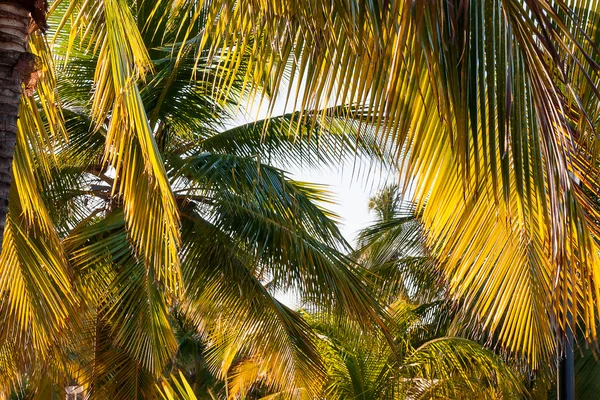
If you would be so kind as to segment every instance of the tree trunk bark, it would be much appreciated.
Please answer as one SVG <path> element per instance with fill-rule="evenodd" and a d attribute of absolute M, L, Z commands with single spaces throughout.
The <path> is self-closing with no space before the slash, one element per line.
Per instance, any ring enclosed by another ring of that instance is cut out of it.
<path fill-rule="evenodd" d="M 16 138 L 17 122 L 23 79 L 32 71 L 33 56 L 28 53 L 28 35 L 31 21 L 30 12 L 21 1 L 0 1 L 0 248 L 1 248 L 8 207 L 9 190 L 12 180 L 12 163 Z"/>
<path fill-rule="evenodd" d="M 567 331 L 565 335 L 564 356 L 559 360 L 557 378 L 557 394 L 558 400 L 575 400 L 575 380 L 573 338 L 570 328 L 567 328 Z"/>

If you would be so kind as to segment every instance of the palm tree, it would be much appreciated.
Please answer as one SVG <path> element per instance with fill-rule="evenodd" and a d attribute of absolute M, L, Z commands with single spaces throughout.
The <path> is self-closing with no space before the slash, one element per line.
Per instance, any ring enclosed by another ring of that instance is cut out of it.
<path fill-rule="evenodd" d="M 54 36 L 54 57 L 58 60 L 56 86 L 64 129 L 52 136 L 44 150 L 27 152 L 28 141 L 22 142 L 15 159 L 30 158 L 28 176 L 16 175 L 15 184 L 29 178 L 35 197 L 18 186 L 11 193 L 22 201 L 12 202 L 0 271 L 3 278 L 1 371 L 2 393 L 19 387 L 40 396 L 53 389 L 84 385 L 88 395 L 100 398 L 154 398 L 157 388 L 154 383 L 176 366 L 173 359 L 182 347 L 175 334 L 178 313 L 204 338 L 211 353 L 230 352 L 269 365 L 269 390 L 284 391 L 291 387 L 303 387 L 307 398 L 319 388 L 324 375 L 314 333 L 301 317 L 272 296 L 276 291 L 297 290 L 308 305 L 353 316 L 364 326 L 382 324 L 383 312 L 361 282 L 355 264 L 343 253 L 349 248 L 324 205 L 330 200 L 323 188 L 294 180 L 270 162 L 333 164 L 359 152 L 367 156 L 380 155 L 370 128 L 335 116 L 339 109 L 333 106 L 319 123 L 299 122 L 299 112 L 239 125 L 235 106 L 247 95 L 242 88 L 247 60 L 241 59 L 238 79 L 232 83 L 227 94 L 213 92 L 211 84 L 227 66 L 198 56 L 187 42 L 159 46 L 169 33 L 155 35 L 158 24 L 136 25 L 149 14 L 149 9 L 131 7 L 127 2 L 107 1 L 95 4 L 94 14 L 100 19 L 87 18 L 86 9 L 74 11 L 64 5 L 56 6 L 54 27 L 64 15 L 75 16 Z M 217 371 L 228 371 L 233 359 L 225 360 Z M 142 65 L 120 58 L 132 56 L 145 60 Z"/>
<path fill-rule="evenodd" d="M 13 157 L 17 135 L 17 122 L 23 89 L 29 96 L 35 87 L 38 77 L 38 71 L 41 67 L 36 59 L 36 55 L 29 52 L 29 38 L 37 30 L 46 30 L 46 11 L 47 5 L 44 0 L 29 0 L 13 1 L 5 0 L 0 3 L 0 11 L 2 15 L 0 19 L 0 56 L 2 68 L 0 75 L 0 84 L 3 90 L 0 102 L 0 161 L 0 248 L 5 225 L 6 216 L 8 212 L 9 192 L 12 180 Z"/>

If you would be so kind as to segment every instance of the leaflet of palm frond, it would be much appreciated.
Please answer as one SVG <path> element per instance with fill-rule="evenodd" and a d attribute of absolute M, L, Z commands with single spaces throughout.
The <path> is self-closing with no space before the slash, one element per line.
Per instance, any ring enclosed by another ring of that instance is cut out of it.
<path fill-rule="evenodd" d="M 68 136 L 66 141 L 60 149 L 58 156 L 61 160 L 61 165 L 67 163 L 71 166 L 85 167 L 91 164 L 101 165 L 107 130 L 107 124 L 111 117 L 107 114 L 103 124 L 99 124 L 93 117 L 91 97 L 92 99 L 94 91 L 94 81 L 96 66 L 99 62 L 97 54 L 90 53 L 78 47 L 85 44 L 77 40 L 72 49 L 66 48 L 69 42 L 68 37 L 59 39 L 53 47 L 53 51 L 57 58 L 69 54 L 68 63 L 60 63 L 57 68 L 58 79 L 57 86 L 58 94 L 61 100 L 62 110 L 65 120 L 66 131 Z"/>
<path fill-rule="evenodd" d="M 109 199 L 110 190 L 105 190 L 106 193 L 98 192 L 98 187 L 109 189 L 114 180 L 106 175 L 107 170 L 102 168 L 102 157 L 104 146 L 104 137 L 101 130 L 90 135 L 88 128 L 90 121 L 83 115 L 66 110 L 62 110 L 66 118 L 65 125 L 69 133 L 68 144 L 62 145 L 56 156 L 57 160 L 51 171 L 52 175 L 51 181 L 45 182 L 43 195 L 56 228 L 60 233 L 61 237 L 66 237 L 72 228 L 77 225 L 96 209 L 106 207 L 105 200 Z M 105 197 L 93 198 L 94 194 Z M 115 201 L 119 200 L 115 196 Z"/>
<path fill-rule="evenodd" d="M 31 52 L 36 56 L 35 87 L 35 92 L 22 96 L 21 101 L 19 119 L 17 125 L 17 146 L 21 147 L 19 158 L 13 162 L 15 170 L 15 179 L 19 179 L 18 185 L 23 211 L 27 216 L 26 220 L 33 221 L 35 217 L 39 218 L 39 226 L 47 231 L 51 237 L 52 221 L 49 215 L 45 195 L 40 189 L 52 180 L 52 173 L 56 164 L 56 151 L 66 137 L 63 115 L 56 91 L 56 79 L 54 69 L 54 63 L 45 36 L 35 33 L 30 36 L 29 44 Z"/>
<path fill-rule="evenodd" d="M 264 363 L 263 360 L 257 360 L 249 358 L 241 358 L 232 366 L 232 370 L 227 377 L 229 385 L 228 393 L 229 399 L 250 398 L 259 398 L 262 400 L 275 400 L 312 399 L 314 395 L 309 392 L 306 388 L 300 387 L 273 392 L 269 390 L 270 384 L 270 366 Z"/>
<path fill-rule="evenodd" d="M 573 350 L 574 362 L 575 394 L 577 399 L 592 399 L 596 397 L 600 389 L 600 383 L 598 379 L 600 376 L 600 361 L 598 357 L 598 350 L 596 347 L 588 346 L 583 339 L 583 332 L 579 331 L 577 335 L 578 339 L 578 343 L 574 343 L 575 347 Z M 560 397 L 557 391 L 558 387 L 555 381 L 560 378 L 550 372 L 547 376 L 541 376 L 547 381 L 536 382 L 535 386 L 539 394 L 537 398 L 541 399 L 556 400 Z"/>
<path fill-rule="evenodd" d="M 205 358 L 207 349 L 206 335 L 205 332 L 198 330 L 196 325 L 181 309 L 180 305 L 177 303 L 171 307 L 170 317 L 176 339 L 178 343 L 178 349 L 170 368 L 172 370 L 178 370 L 183 373 L 196 393 L 217 393 L 223 391 L 224 387 L 224 382 L 219 379 L 209 371 Z"/>
<path fill-rule="evenodd" d="M 472 398 L 509 398 L 527 395 L 524 387 L 513 371 L 504 363 L 500 357 L 477 343 L 461 338 L 440 338 L 428 342 L 415 350 L 404 362 L 401 371 L 409 379 L 399 380 L 398 384 L 405 387 L 404 391 L 409 398 L 422 399 L 435 397 L 463 399 Z"/>
<path fill-rule="evenodd" d="M 110 330 L 110 341 L 115 348 L 115 354 L 127 353 L 127 359 L 138 365 L 136 369 L 143 368 L 147 373 L 158 377 L 174 354 L 177 346 L 167 317 L 166 290 L 155 278 L 155 265 L 147 265 L 135 257 L 133 248 L 125 228 L 126 224 L 121 210 L 114 210 L 102 218 L 91 218 L 74 229 L 65 241 L 73 267 L 82 277 L 88 296 L 96 297 L 97 318 L 105 321 Z"/>
<path fill-rule="evenodd" d="M 418 216 L 413 203 L 405 199 L 405 195 L 399 185 L 390 185 L 379 191 L 369 202 L 369 209 L 376 212 L 376 219 L 371 225 L 359 232 L 357 241 L 358 247 L 353 256 L 368 270 L 367 278 L 372 284 L 373 289 L 383 300 L 385 304 L 392 303 L 398 298 L 419 303 L 425 303 L 444 295 L 443 279 L 440 275 L 441 269 L 438 261 L 430 252 L 426 244 L 426 236 L 423 225 Z"/>
<path fill-rule="evenodd" d="M 328 380 L 323 390 L 323 396 L 329 399 L 340 399 L 349 398 L 366 399 L 370 398 L 393 399 L 395 388 L 391 383 L 394 375 L 392 369 L 387 367 L 390 361 L 394 356 L 390 348 L 386 345 L 382 336 L 365 334 L 359 339 L 357 335 L 352 335 L 353 326 L 345 330 L 340 329 L 338 323 L 329 321 L 330 325 L 325 330 L 323 325 L 318 325 L 316 329 L 323 335 L 320 347 L 327 368 Z M 397 340 L 397 348 L 402 348 L 401 340 Z"/>
<path fill-rule="evenodd" d="M 598 386 L 598 377 L 600 373 L 600 363 L 597 358 L 592 349 L 575 349 L 575 391 L 577 398 L 594 398 L 600 389 Z"/>
<path fill-rule="evenodd" d="M 374 196 L 369 199 L 368 207 L 370 211 L 374 211 L 376 214 L 378 222 L 386 222 L 395 217 L 416 215 L 415 214 L 413 205 L 404 199 L 405 195 L 401 187 L 397 184 L 391 184 L 379 190 Z"/>
<path fill-rule="evenodd" d="M 238 351 L 224 350 L 233 346 L 243 354 L 260 359 L 269 370 L 272 387 L 293 388 L 297 385 L 305 387 L 310 391 L 319 383 L 322 367 L 313 345 L 314 337 L 302 319 L 274 298 L 252 273 L 253 257 L 235 244 L 230 237 L 200 217 L 184 213 L 183 277 L 186 288 L 186 300 L 184 309 L 191 319 L 209 338 L 210 356 L 207 356 L 215 374 L 220 377 L 226 375 Z M 225 351 L 231 358 L 222 358 Z"/>
<path fill-rule="evenodd" d="M 38 135 L 29 137 L 29 140 L 36 143 L 36 148 L 45 150 L 49 157 L 54 156 L 54 152 L 49 149 L 54 149 L 59 142 L 65 138 L 66 134 L 60 101 L 57 95 L 57 83 L 54 62 L 50 48 L 45 36 L 35 33 L 30 35 L 29 46 L 31 53 L 36 56 L 37 64 L 37 71 L 34 72 L 36 76 L 34 96 L 37 102 L 29 106 L 25 112 L 33 114 L 36 118 L 36 122 L 39 126 L 37 130 Z M 33 96 L 28 96 L 29 101 L 33 100 Z"/>
<path fill-rule="evenodd" d="M 56 152 L 56 165 L 52 170 L 52 180 L 46 183 L 44 194 L 48 199 L 55 223 L 66 235 L 71 228 L 87 217 L 94 205 L 89 195 L 93 194 L 91 186 L 102 181 L 111 187 L 115 180 L 107 175 L 109 167 L 103 163 L 106 132 L 106 126 L 97 127 L 91 116 L 90 101 L 95 66 L 97 61 L 94 57 L 85 54 L 81 51 L 72 51 L 68 65 L 59 66 L 58 92 L 62 103 L 62 113 L 65 119 L 64 124 L 67 134 L 66 140 L 60 144 Z"/>
<path fill-rule="evenodd" d="M 253 157 L 239 157 L 229 154 L 210 154 L 201 150 L 179 162 L 180 167 L 175 171 L 177 175 L 189 179 L 191 188 L 206 192 L 215 203 L 213 207 L 217 216 L 221 214 L 221 225 L 227 231 L 236 230 L 240 236 L 252 240 L 252 229 L 235 224 L 235 220 L 226 221 L 227 217 L 236 218 L 238 210 L 242 214 L 265 213 L 273 217 L 278 223 L 295 224 L 301 231 L 305 231 L 316 239 L 332 247 L 349 248 L 334 221 L 339 218 L 323 206 L 334 201 L 324 186 L 299 182 L 289 179 L 284 171 L 268 165 Z M 246 205 L 239 205 L 240 201 L 245 201 Z M 255 237 L 262 236 L 260 230 Z M 173 160 L 175 168 L 177 160 Z M 229 202 L 233 202 L 228 210 Z"/>
<path fill-rule="evenodd" d="M 405 257 L 414 256 L 415 257 L 428 255 L 425 245 L 425 233 L 422 225 L 415 215 L 393 218 L 385 222 L 377 222 L 366 228 L 359 233 L 358 241 L 361 246 L 357 252 L 371 265 L 381 264 L 392 261 L 401 257 Z"/>
<path fill-rule="evenodd" d="M 180 371 L 178 374 L 172 373 L 169 380 L 163 378 L 160 382 L 156 384 L 158 392 L 163 400 L 198 400 L 192 388 L 183 374 Z"/>
<path fill-rule="evenodd" d="M 152 66 L 151 61 L 128 2 L 121 0 L 72 2 L 63 15 L 62 26 L 73 17 L 68 51 L 76 39 L 97 57 L 94 80 L 94 89 L 91 112 L 96 126 L 100 127 L 107 123 L 107 131 L 104 157 L 106 162 L 116 169 L 113 191 L 122 197 L 128 232 L 139 254 L 147 264 L 157 264 L 156 278 L 175 291 L 179 286 L 179 223 L 176 206 L 159 151 L 151 131 L 138 86 L 138 80 L 144 80 L 146 73 Z"/>

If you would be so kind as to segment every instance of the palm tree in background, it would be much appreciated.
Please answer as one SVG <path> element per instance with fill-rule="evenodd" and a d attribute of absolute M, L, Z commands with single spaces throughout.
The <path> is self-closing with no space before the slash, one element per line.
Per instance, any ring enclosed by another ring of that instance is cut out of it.
<path fill-rule="evenodd" d="M 369 209 L 376 215 L 373 223 L 359 232 L 354 257 L 365 267 L 369 274 L 367 278 L 371 283 L 378 296 L 386 305 L 401 300 L 411 303 L 422 304 L 442 300 L 447 293 L 447 287 L 438 261 L 427 245 L 425 231 L 414 205 L 403 193 L 400 185 L 391 185 L 385 187 L 369 200 Z"/>

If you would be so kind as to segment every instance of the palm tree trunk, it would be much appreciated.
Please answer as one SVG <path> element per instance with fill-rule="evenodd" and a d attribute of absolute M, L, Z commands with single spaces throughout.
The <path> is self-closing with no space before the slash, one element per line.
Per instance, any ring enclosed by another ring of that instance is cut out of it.
<path fill-rule="evenodd" d="M 570 328 L 568 328 L 565 336 L 564 356 L 559 360 L 557 377 L 558 389 L 558 400 L 575 400 L 575 380 L 574 361 L 573 338 Z"/>
<path fill-rule="evenodd" d="M 34 63 L 33 56 L 27 50 L 28 33 L 31 19 L 29 10 L 24 5 L 24 1 L 0 1 L 0 247 L 1 247 L 8 206 L 8 198 L 12 177 L 12 162 L 16 139 L 17 119 L 23 80 L 32 72 Z"/>

